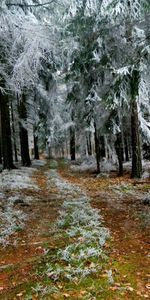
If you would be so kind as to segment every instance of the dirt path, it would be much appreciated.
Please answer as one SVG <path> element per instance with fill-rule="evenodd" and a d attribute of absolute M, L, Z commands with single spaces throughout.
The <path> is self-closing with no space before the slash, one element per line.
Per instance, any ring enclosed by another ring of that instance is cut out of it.
<path fill-rule="evenodd" d="M 32 299 L 83 299 L 87 300 L 102 299 L 150 299 L 150 250 L 149 227 L 148 218 L 141 219 L 141 217 L 149 214 L 149 208 L 142 208 L 141 204 L 137 201 L 135 206 L 135 197 L 132 193 L 124 192 L 122 188 L 122 179 L 116 184 L 117 180 L 104 179 L 98 179 L 82 174 L 72 173 L 64 163 L 60 161 L 59 168 L 60 179 L 56 172 L 57 167 L 52 164 L 51 172 L 49 176 L 49 163 L 35 172 L 32 177 L 32 181 L 38 185 L 39 191 L 26 189 L 21 191 L 22 199 L 27 198 L 31 201 L 27 204 L 21 201 L 17 204 L 28 216 L 24 230 L 15 232 L 9 239 L 9 245 L 0 248 L 0 299 L 6 300 L 23 299 L 27 300 Z M 97 246 L 97 238 L 103 243 L 103 238 L 107 238 L 107 230 L 103 229 L 103 225 L 111 230 L 111 238 L 108 240 L 104 240 L 104 255 L 99 253 Z M 82 223 L 80 219 L 78 224 L 83 225 L 81 228 L 74 223 L 70 225 L 70 214 L 78 219 L 80 212 L 87 205 L 88 210 L 81 215 Z M 54 224 L 59 217 L 62 206 L 64 204 L 59 226 L 55 228 Z M 104 217 L 104 224 L 99 225 L 97 211 Z M 85 216 L 91 221 L 92 227 L 86 225 L 83 221 Z M 90 196 L 91 202 L 93 209 L 89 204 L 89 200 L 86 195 Z M 75 200 L 73 208 L 77 206 L 73 211 L 71 204 Z M 79 231 L 74 233 L 77 226 Z M 97 220 L 95 225 L 92 219 Z M 89 233 L 93 230 L 93 236 Z M 76 263 L 78 259 L 81 263 Z M 90 275 L 82 276 L 86 273 Z M 128 182 L 129 185 L 133 183 Z"/>
<path fill-rule="evenodd" d="M 47 248 L 53 246 L 53 239 L 49 232 L 51 224 L 56 220 L 59 207 L 59 204 L 57 200 L 56 189 L 55 187 L 51 187 L 51 192 L 49 189 L 45 173 L 48 168 L 48 164 L 35 172 L 31 179 L 31 181 L 35 182 L 40 189 L 37 191 L 29 189 L 25 189 L 18 193 L 22 195 L 22 199 L 26 197 L 30 198 L 29 204 L 26 204 L 21 200 L 16 207 L 22 209 L 28 217 L 25 228 L 22 230 L 15 233 L 10 237 L 8 246 L 0 248 L 0 299 L 17 299 L 19 296 L 25 298 L 19 292 L 21 288 L 31 283 L 38 280 L 35 274 L 35 270 L 38 263 L 39 263 Z"/>
<path fill-rule="evenodd" d="M 110 251 L 110 262 L 111 268 L 116 279 L 116 285 L 112 286 L 112 291 L 119 289 L 122 283 L 128 284 L 128 288 L 131 293 L 127 295 L 122 295 L 124 299 L 150 299 L 150 207 L 143 204 L 141 200 L 144 192 L 149 191 L 150 187 L 150 183 L 146 181 L 145 185 L 137 184 L 135 189 L 134 181 L 127 178 L 112 179 L 112 178 L 99 179 L 83 173 L 73 173 L 68 170 L 61 169 L 60 172 L 63 177 L 72 182 L 84 187 L 91 198 L 93 207 L 99 208 L 103 215 L 106 226 L 110 229 L 112 236 L 111 246 L 109 243 Z"/>

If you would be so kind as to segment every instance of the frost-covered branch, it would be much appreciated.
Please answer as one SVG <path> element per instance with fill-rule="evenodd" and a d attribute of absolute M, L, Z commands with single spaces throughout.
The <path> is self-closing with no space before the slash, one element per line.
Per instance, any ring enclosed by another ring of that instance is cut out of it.
<path fill-rule="evenodd" d="M 7 3 L 5 4 L 9 7 L 10 6 L 18 6 L 22 8 L 26 7 L 30 7 L 28 8 L 33 7 L 37 7 L 46 6 L 52 4 L 52 3 L 57 1 L 53 0 L 50 0 L 52 1 L 42 3 L 34 4 L 28 4 L 14 3 Z"/>

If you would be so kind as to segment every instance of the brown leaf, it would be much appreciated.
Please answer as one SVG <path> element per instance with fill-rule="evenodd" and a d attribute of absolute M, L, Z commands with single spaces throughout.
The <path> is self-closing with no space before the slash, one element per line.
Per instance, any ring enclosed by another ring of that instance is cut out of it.
<path fill-rule="evenodd" d="M 80 291 L 80 295 L 83 296 L 87 293 L 84 289 L 83 291 Z"/>
<path fill-rule="evenodd" d="M 22 297 L 23 295 L 23 293 L 21 292 L 17 294 L 17 297 Z"/>
<path fill-rule="evenodd" d="M 150 289 L 150 284 L 146 284 L 145 288 L 146 287 L 148 289 Z"/>
<path fill-rule="evenodd" d="M 133 288 L 129 286 L 130 287 L 125 288 L 129 291 L 132 292 L 135 290 Z"/>
<path fill-rule="evenodd" d="M 69 298 L 71 296 L 67 293 L 63 293 L 63 295 L 65 298 Z"/>
<path fill-rule="evenodd" d="M 119 288 L 117 286 L 113 286 L 113 287 L 108 288 L 113 291 L 115 291 Z"/>

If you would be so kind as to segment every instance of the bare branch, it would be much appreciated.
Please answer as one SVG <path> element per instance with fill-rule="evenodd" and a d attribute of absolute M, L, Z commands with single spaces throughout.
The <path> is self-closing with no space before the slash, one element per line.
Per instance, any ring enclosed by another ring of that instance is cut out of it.
<path fill-rule="evenodd" d="M 7 6 L 12 6 L 27 7 L 33 7 L 46 6 L 54 2 L 56 0 L 52 0 L 50 1 L 45 3 L 39 4 L 27 4 L 13 3 L 6 3 Z"/>

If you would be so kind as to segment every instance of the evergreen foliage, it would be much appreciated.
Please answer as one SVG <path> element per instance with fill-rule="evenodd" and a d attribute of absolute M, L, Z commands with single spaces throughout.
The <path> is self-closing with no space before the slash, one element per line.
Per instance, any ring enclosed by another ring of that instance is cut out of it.
<path fill-rule="evenodd" d="M 150 32 L 149 26 L 150 16 L 150 6 L 148 0 L 123 1 L 119 0 L 77 0 L 50 1 L 38 0 L 20 0 L 16 2 L 3 0 L 0 5 L 0 76 L 1 140 L 3 164 L 4 169 L 14 167 L 13 161 L 21 153 L 23 165 L 30 165 L 29 147 L 32 131 L 34 138 L 34 148 L 38 157 L 38 146 L 42 152 L 46 147 L 50 155 L 68 156 L 70 146 L 70 154 L 73 160 L 77 151 L 78 155 L 93 154 L 93 146 L 95 138 L 95 150 L 97 162 L 97 171 L 100 172 L 100 163 L 103 157 L 114 160 L 118 157 L 119 165 L 119 173 L 123 174 L 122 162 L 132 157 L 132 177 L 141 177 L 142 171 L 141 159 L 142 155 L 142 145 L 146 145 L 149 150 L 150 136 L 149 92 Z M 4 131 L 4 119 L 7 120 L 7 127 L 9 135 Z M 26 132 L 26 142 L 22 137 L 22 132 Z M 11 114 L 13 122 L 8 119 Z M 25 115 L 20 114 L 23 108 Z"/>

